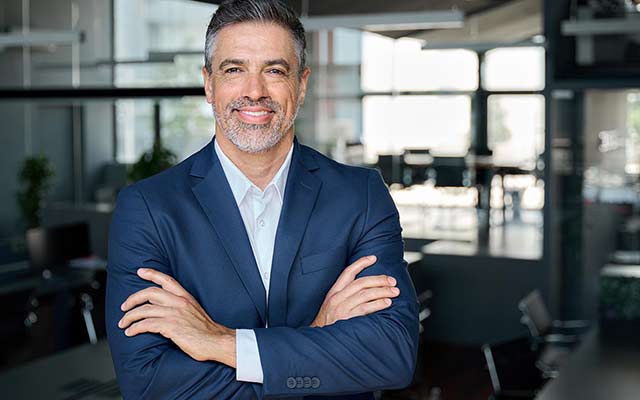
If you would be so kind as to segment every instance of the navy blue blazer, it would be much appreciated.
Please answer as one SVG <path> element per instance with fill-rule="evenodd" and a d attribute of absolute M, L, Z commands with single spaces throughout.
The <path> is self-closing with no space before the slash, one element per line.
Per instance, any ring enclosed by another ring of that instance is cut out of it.
<path fill-rule="evenodd" d="M 123 189 L 119 195 L 110 230 L 108 263 L 107 306 L 107 334 L 122 395 L 127 399 L 238 399 L 316 396 L 336 396 L 354 399 L 370 399 L 374 390 L 405 387 L 412 381 L 417 349 L 418 327 L 418 303 L 403 257 L 403 245 L 397 210 L 379 173 L 374 170 L 342 165 L 299 143 L 296 138 L 276 237 L 267 308 L 266 295 L 240 213 L 214 149 L 213 141 L 177 166 Z M 139 278 L 135 271 L 142 266 L 151 267 L 173 276 L 191 293 L 214 320 L 230 328 L 255 328 L 264 376 L 263 385 L 235 381 L 235 369 L 219 363 L 194 361 L 164 336 L 148 333 L 127 338 L 117 324 L 123 314 L 119 306 L 129 295 L 153 284 Z M 322 328 L 309 328 L 328 291 L 344 268 L 362 256 L 377 255 L 377 263 L 364 270 L 359 276 L 386 274 L 396 277 L 401 293 L 387 309 L 370 315 L 344 320 Z"/>

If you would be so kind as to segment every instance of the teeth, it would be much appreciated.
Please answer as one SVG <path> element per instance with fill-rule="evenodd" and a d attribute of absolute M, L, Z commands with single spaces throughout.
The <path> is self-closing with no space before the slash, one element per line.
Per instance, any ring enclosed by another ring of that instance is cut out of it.
<path fill-rule="evenodd" d="M 253 116 L 262 116 L 268 114 L 268 112 L 266 111 L 260 111 L 256 112 L 250 111 L 242 111 L 242 113 L 247 114 Z"/>

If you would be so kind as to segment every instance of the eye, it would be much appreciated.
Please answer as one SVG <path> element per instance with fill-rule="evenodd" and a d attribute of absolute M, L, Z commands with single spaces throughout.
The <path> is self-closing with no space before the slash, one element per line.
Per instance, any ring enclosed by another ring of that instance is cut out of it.
<path fill-rule="evenodd" d="M 232 74 L 240 72 L 240 68 L 236 67 L 230 67 L 223 72 L 226 74 Z"/>
<path fill-rule="evenodd" d="M 285 72 L 281 70 L 276 68 L 272 68 L 267 71 L 269 74 L 280 75 L 286 75 L 286 73 Z"/>

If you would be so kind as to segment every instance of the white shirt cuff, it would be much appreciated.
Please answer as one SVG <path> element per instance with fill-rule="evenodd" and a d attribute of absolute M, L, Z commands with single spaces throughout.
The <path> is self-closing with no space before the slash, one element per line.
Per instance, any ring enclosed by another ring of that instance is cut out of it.
<path fill-rule="evenodd" d="M 257 383 L 263 383 L 263 373 L 257 341 L 254 330 L 249 329 L 236 329 L 236 379 L 239 381 Z"/>

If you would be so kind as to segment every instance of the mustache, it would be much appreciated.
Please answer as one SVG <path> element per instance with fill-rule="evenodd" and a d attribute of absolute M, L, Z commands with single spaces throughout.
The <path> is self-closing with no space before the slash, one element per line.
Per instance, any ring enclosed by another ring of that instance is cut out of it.
<path fill-rule="evenodd" d="M 239 109 L 245 107 L 262 107 L 268 109 L 273 112 L 279 111 L 281 109 L 280 104 L 276 102 L 269 98 L 262 98 L 256 101 L 250 99 L 245 97 L 237 99 L 233 101 L 227 106 L 227 110 Z"/>

